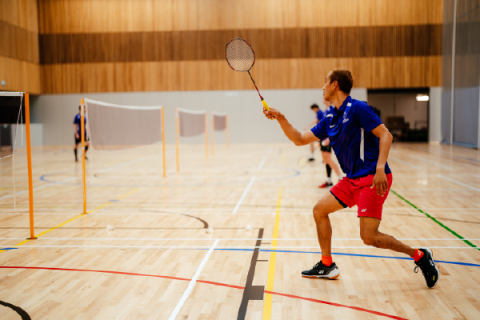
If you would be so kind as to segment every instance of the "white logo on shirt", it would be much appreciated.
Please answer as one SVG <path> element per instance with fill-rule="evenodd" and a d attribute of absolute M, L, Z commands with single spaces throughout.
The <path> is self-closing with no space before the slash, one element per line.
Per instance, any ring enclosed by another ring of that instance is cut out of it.
<path fill-rule="evenodd" d="M 349 121 L 348 117 L 347 119 L 344 119 L 343 122 L 344 123 L 348 121 Z"/>
<path fill-rule="evenodd" d="M 366 212 L 367 209 L 362 209 L 361 212 Z"/>
<path fill-rule="evenodd" d="M 330 128 L 334 128 L 336 126 L 334 125 L 330 125 Z"/>

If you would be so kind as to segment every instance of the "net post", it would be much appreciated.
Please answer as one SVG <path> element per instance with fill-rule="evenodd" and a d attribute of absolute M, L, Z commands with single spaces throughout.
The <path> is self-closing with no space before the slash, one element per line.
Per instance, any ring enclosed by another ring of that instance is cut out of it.
<path fill-rule="evenodd" d="M 29 209 L 30 231 L 30 238 L 27 239 L 31 240 L 36 239 L 34 232 L 34 216 L 33 197 L 33 193 L 32 170 L 31 147 L 30 117 L 29 98 L 29 93 L 25 93 L 25 116 L 26 138 L 27 155 L 28 175 L 29 201 Z"/>
<path fill-rule="evenodd" d="M 206 159 L 208 159 L 208 121 L 207 112 L 205 112 L 205 143 Z"/>
<path fill-rule="evenodd" d="M 85 110 L 84 104 L 84 100 L 82 97 L 81 102 L 81 112 L 80 117 L 81 117 L 80 121 L 81 131 L 82 156 L 82 169 L 83 191 L 83 214 L 87 214 L 86 183 L 86 177 L 85 156 L 85 122 L 84 110 Z"/>
<path fill-rule="evenodd" d="M 175 123 L 176 129 L 176 159 L 177 171 L 178 173 L 180 169 L 179 154 L 179 112 L 177 107 L 175 111 L 176 113 Z"/>
<path fill-rule="evenodd" d="M 214 125 L 214 119 L 215 115 L 212 116 L 212 121 L 211 125 L 212 125 L 211 129 L 212 143 L 211 147 L 212 151 L 212 156 L 214 156 L 214 136 L 215 132 Z"/>
<path fill-rule="evenodd" d="M 161 112 L 161 116 L 162 138 L 162 142 L 163 168 L 163 177 L 166 177 L 166 163 L 165 144 L 165 131 L 164 112 L 164 107 L 162 107 Z"/>
<path fill-rule="evenodd" d="M 229 145 L 229 132 L 228 119 L 228 115 L 226 115 L 226 120 L 225 118 L 226 124 L 226 146 L 228 149 Z"/>

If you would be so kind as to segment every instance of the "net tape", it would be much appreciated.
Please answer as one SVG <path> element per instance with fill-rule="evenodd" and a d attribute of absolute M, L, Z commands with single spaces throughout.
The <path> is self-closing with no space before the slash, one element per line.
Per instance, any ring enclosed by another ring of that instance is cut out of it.
<path fill-rule="evenodd" d="M 178 108 L 178 114 L 180 130 L 180 137 L 191 137 L 199 135 L 205 132 L 205 119 L 206 111 L 190 110 L 182 109 Z"/>
<path fill-rule="evenodd" d="M 162 131 L 161 106 L 146 107 L 136 106 L 125 106 L 85 99 L 87 123 L 86 130 L 86 134 L 90 139 L 90 143 L 95 150 L 119 150 L 158 143 L 162 140 L 161 129 Z"/>
<path fill-rule="evenodd" d="M 250 70 L 253 66 L 255 61 L 255 54 L 251 46 L 244 40 L 240 38 L 233 39 L 226 45 L 225 54 L 227 62 L 233 70 L 238 71 L 246 71 Z"/>

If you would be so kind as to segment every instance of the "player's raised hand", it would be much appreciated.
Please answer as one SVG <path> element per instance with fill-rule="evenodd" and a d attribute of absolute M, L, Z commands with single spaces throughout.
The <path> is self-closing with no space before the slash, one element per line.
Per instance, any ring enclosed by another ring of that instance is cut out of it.
<path fill-rule="evenodd" d="M 270 110 L 266 110 L 264 107 L 263 112 L 267 118 L 271 120 L 276 119 L 277 119 L 283 115 L 277 110 L 273 108 L 270 108 Z"/>

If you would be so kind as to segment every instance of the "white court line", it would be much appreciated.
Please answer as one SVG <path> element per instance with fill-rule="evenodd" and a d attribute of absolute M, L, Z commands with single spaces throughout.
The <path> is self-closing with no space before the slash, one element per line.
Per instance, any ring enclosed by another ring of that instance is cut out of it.
<path fill-rule="evenodd" d="M 219 239 L 217 239 L 211 247 L 202 261 L 196 272 L 194 276 L 190 281 L 188 286 L 177 305 L 173 311 L 169 318 L 169 320 L 174 320 L 188 297 L 190 293 L 193 289 L 198 278 L 201 272 L 209 258 L 211 254 L 217 245 L 219 241 Z"/>
<path fill-rule="evenodd" d="M 243 194 L 236 206 L 232 212 L 232 214 L 235 214 L 238 210 L 238 209 L 246 196 L 256 177 L 254 175 L 251 180 Z"/>
<path fill-rule="evenodd" d="M 267 155 L 271 154 L 272 148 L 273 147 L 270 147 L 267 152 Z"/>
<path fill-rule="evenodd" d="M 143 246 L 87 246 L 89 245 L 79 246 L 43 245 L 44 246 L 28 245 L 23 245 L 25 246 L 15 247 L 15 249 L 44 248 L 59 248 L 96 249 L 109 249 L 113 248 L 126 249 L 143 249 L 141 250 L 150 249 L 202 249 L 213 248 L 210 246 L 149 246 L 151 245 Z M 219 246 L 214 249 L 237 249 L 251 250 L 256 249 L 273 250 L 268 246 Z M 317 244 L 317 246 L 276 246 L 275 249 L 315 249 L 320 250 L 320 248 Z M 376 249 L 375 247 L 367 246 L 333 246 L 330 248 L 337 249 Z M 429 248 L 444 249 L 473 249 L 478 250 L 478 247 L 449 247 L 429 246 Z M 9 248 L 13 245 L 0 245 L 0 247 L 5 248 Z"/>
<path fill-rule="evenodd" d="M 83 241 L 87 240 L 104 241 L 120 240 L 122 241 L 127 240 L 131 240 L 166 241 L 210 241 L 213 239 L 203 238 L 47 238 L 41 237 L 36 240 L 76 240 Z M 276 240 L 281 241 L 318 241 L 318 238 L 276 238 L 272 239 L 268 238 L 218 238 L 219 240 L 226 241 L 259 241 L 257 240 L 268 241 Z M 406 240 L 419 241 L 462 241 L 466 240 L 473 241 L 480 241 L 480 239 L 476 239 L 442 238 L 399 238 L 396 240 L 408 241 Z M 330 240 L 337 241 L 362 241 L 362 238 L 333 238 Z M 25 238 L 0 238 L 0 240 L 25 240 Z"/>
<path fill-rule="evenodd" d="M 476 188 L 471 186 L 458 181 L 444 176 L 442 175 L 437 175 L 440 177 L 446 180 L 448 180 L 455 183 L 466 187 L 476 191 L 480 191 L 480 189 Z"/>
<path fill-rule="evenodd" d="M 232 213 L 218 212 L 201 212 L 197 213 L 193 212 L 182 213 L 152 212 L 104 212 L 99 211 L 91 213 L 91 215 L 162 215 L 171 215 L 176 214 L 181 216 L 190 215 L 198 216 L 199 215 L 223 215 L 227 214 L 229 215 Z M 286 208 L 282 214 L 289 215 L 310 215 L 312 214 L 309 209 Z M 431 214 L 442 214 L 465 215 L 479 215 L 480 212 L 428 212 Z M 35 215 L 67 215 L 78 214 L 78 211 L 74 212 L 35 212 Z M 412 210 L 412 212 L 383 212 L 383 214 L 390 215 L 409 215 L 416 214 L 419 218 L 424 216 Z M 341 210 L 330 214 L 333 215 L 356 215 L 358 211 L 353 211 Z M 263 210 L 270 210 L 269 212 L 243 212 L 240 214 L 249 215 L 268 215 L 272 214 L 270 209 L 260 209 Z M 0 212 L 0 215 L 27 215 L 30 213 L 26 211 L 24 212 Z M 301 210 L 301 212 L 289 212 L 289 211 Z M 431 210 L 421 209 L 425 211 L 432 211 Z"/>
<path fill-rule="evenodd" d="M 389 159 L 393 159 L 395 161 L 402 163 L 411 167 L 419 170 L 423 170 L 424 169 L 420 167 L 412 164 L 403 160 L 399 159 L 395 157 L 392 157 L 391 155 L 387 158 Z"/>
<path fill-rule="evenodd" d="M 263 167 L 268 157 L 269 156 L 265 156 L 260 164 L 258 168 L 258 171 L 262 170 Z"/>
<path fill-rule="evenodd" d="M 409 155 L 410 158 L 412 158 L 420 160 L 426 162 L 435 164 L 447 169 L 453 170 L 454 169 L 450 166 L 442 164 L 438 162 L 427 159 L 424 159 L 424 158 L 412 155 Z"/>

